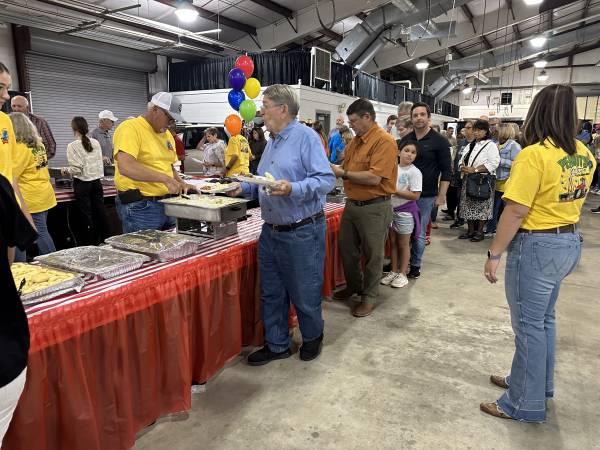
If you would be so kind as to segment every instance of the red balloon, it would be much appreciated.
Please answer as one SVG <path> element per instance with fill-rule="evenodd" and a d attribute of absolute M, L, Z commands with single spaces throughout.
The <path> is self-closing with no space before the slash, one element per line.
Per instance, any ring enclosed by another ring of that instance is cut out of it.
<path fill-rule="evenodd" d="M 235 67 L 240 69 L 245 73 L 246 77 L 247 78 L 251 77 L 252 74 L 254 70 L 254 65 L 253 61 L 249 56 L 245 55 L 244 55 L 237 58 L 235 63 Z"/>
<path fill-rule="evenodd" d="M 224 124 L 229 133 L 233 136 L 240 134 L 242 127 L 242 120 L 238 115 L 232 114 L 225 119 Z"/>

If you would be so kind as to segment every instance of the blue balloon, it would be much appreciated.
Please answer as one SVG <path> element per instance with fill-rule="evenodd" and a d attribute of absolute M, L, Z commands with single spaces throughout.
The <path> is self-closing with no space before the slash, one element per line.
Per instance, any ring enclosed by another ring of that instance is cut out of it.
<path fill-rule="evenodd" d="M 228 93 L 228 101 L 230 105 L 234 110 L 239 111 L 240 104 L 245 100 L 245 95 L 242 91 L 232 90 Z"/>
<path fill-rule="evenodd" d="M 245 85 L 246 79 L 245 73 L 239 68 L 233 68 L 229 73 L 229 82 L 232 89 L 239 91 L 241 91 Z"/>

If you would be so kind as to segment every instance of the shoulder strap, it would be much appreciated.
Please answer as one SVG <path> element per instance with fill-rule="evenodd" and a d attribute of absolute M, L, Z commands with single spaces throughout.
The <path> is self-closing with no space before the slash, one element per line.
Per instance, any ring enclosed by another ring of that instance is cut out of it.
<path fill-rule="evenodd" d="M 481 147 L 481 148 L 478 152 L 475 157 L 472 161 L 472 162 L 476 161 L 476 160 L 485 147 L 489 144 L 489 140 L 485 145 Z M 468 165 L 472 164 L 471 163 L 470 161 L 466 161 L 468 162 Z M 470 156 L 469 154 L 469 158 L 470 160 Z"/>

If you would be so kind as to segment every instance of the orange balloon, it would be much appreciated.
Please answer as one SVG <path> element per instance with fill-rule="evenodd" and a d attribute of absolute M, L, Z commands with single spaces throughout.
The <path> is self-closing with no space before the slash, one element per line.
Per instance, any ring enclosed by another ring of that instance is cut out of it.
<path fill-rule="evenodd" d="M 229 133 L 233 136 L 240 134 L 242 127 L 242 122 L 241 118 L 237 115 L 231 114 L 224 120 L 224 125 Z"/>

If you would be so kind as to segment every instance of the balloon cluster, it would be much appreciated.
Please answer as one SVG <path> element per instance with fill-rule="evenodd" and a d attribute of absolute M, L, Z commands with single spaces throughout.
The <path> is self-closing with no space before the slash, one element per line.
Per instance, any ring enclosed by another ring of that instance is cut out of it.
<path fill-rule="evenodd" d="M 252 121 L 256 115 L 256 106 L 253 100 L 259 95 L 261 87 L 260 82 L 255 78 L 250 77 L 254 70 L 254 62 L 249 56 L 245 55 L 237 58 L 235 63 L 235 67 L 229 72 L 229 82 L 232 89 L 228 95 L 228 101 L 231 107 L 238 112 L 246 122 Z M 242 127 L 242 121 L 237 114 L 231 114 L 225 120 L 224 124 L 226 128 L 232 136 L 240 134 Z"/>

